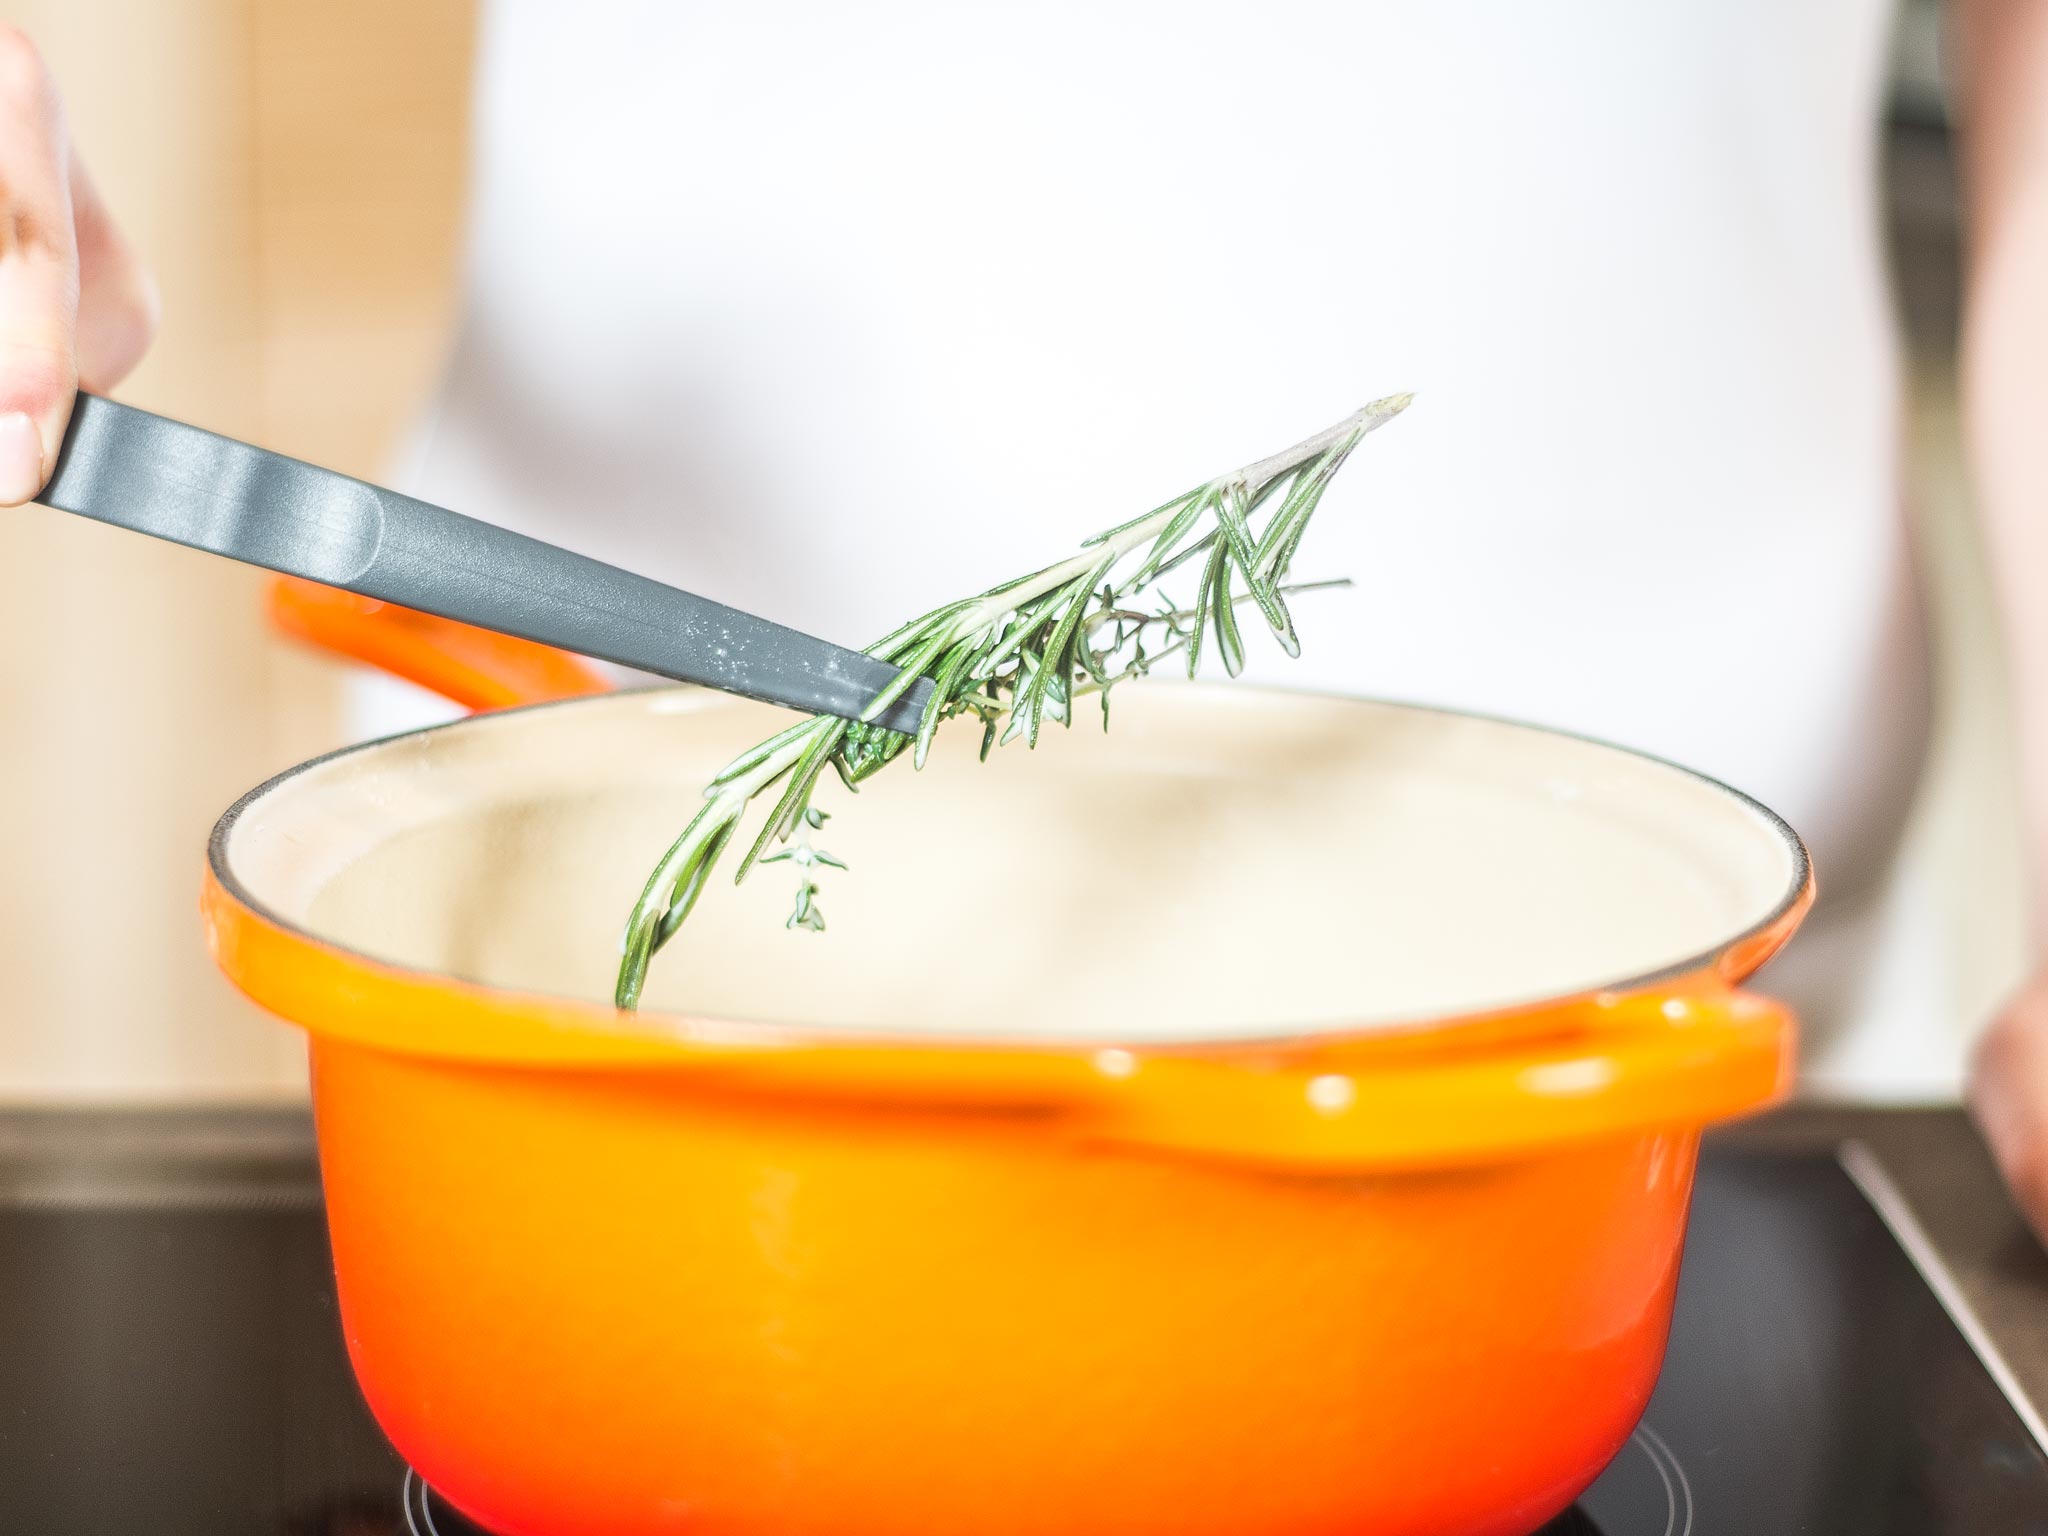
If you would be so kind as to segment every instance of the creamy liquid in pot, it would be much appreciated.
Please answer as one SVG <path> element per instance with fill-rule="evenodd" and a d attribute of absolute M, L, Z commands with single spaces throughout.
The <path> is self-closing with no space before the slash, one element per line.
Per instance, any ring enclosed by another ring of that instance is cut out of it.
<path fill-rule="evenodd" d="M 865 1029 L 1158 1040 L 1420 1019 L 1621 981 L 1710 951 L 1771 913 L 1797 883 L 1798 855 L 1774 821 L 1728 791 L 1661 764 L 1543 732 L 1432 712 L 1231 689 L 1155 685 L 1123 690 L 1109 735 L 1090 717 L 1029 753 L 1014 745 L 977 764 L 978 730 L 943 731 L 926 772 L 895 764 L 851 796 L 829 778 L 818 802 L 835 815 L 816 840 L 853 867 L 822 873 L 826 934 L 784 932 L 794 876 L 787 864 L 759 868 L 735 891 L 736 854 L 653 970 L 645 1007 L 705 1017 Z M 230 844 L 230 863 L 258 900 L 339 943 L 388 960 L 526 990 L 609 998 L 621 924 L 653 861 L 686 821 L 709 773 L 786 716 L 679 692 L 621 697 L 467 723 L 333 760 L 249 809 Z M 291 823 L 293 847 L 264 831 Z"/>

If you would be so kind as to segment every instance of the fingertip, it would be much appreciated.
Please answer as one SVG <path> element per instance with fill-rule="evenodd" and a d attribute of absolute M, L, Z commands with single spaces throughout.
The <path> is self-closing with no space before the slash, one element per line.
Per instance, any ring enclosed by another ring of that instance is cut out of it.
<path fill-rule="evenodd" d="M 78 384 L 75 359 L 68 348 L 53 340 L 33 340 L 0 336 L 0 420 L 7 420 L 6 443 L 0 445 L 0 505 L 16 505 L 33 499 L 53 471 L 69 425 Z M 21 445 L 18 419 L 29 422 L 34 439 L 33 454 Z"/>
<path fill-rule="evenodd" d="M 0 506 L 19 506 L 34 500 L 45 484 L 48 460 L 43 435 L 36 422 L 25 411 L 0 412 Z"/>

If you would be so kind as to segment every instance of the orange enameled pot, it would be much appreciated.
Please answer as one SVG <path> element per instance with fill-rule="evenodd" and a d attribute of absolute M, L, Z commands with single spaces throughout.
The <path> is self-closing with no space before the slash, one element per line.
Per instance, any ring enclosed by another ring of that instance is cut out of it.
<path fill-rule="evenodd" d="M 248 795 L 218 825 L 204 907 L 218 961 L 245 991 L 310 1034 L 321 1153 L 347 1343 L 370 1405 L 397 1448 L 457 1507 L 504 1536 L 1360 1536 L 1521 1536 L 1571 1501 L 1626 1438 L 1651 1391 L 1664 1345 L 1700 1128 L 1780 1097 L 1791 1072 L 1790 1019 L 1735 985 L 1785 940 L 1812 896 L 1798 840 L 1761 806 L 1675 767 L 1552 732 L 1442 712 L 1228 687 L 1131 688 L 1109 736 L 1080 730 L 976 764 L 974 733 L 941 733 L 930 767 L 875 778 L 819 838 L 853 867 L 826 884 L 827 934 L 785 934 L 788 883 L 775 868 L 704 898 L 634 1017 L 607 1005 L 619 922 L 709 772 L 782 719 L 768 709 L 679 689 L 611 695 L 475 718 L 314 761 Z"/>

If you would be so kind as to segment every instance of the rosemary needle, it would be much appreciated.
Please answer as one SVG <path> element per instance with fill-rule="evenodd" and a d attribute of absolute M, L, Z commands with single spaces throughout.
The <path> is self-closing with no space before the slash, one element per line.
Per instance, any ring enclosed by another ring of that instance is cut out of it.
<path fill-rule="evenodd" d="M 1405 409 L 1410 395 L 1384 398 L 1283 452 L 1220 477 L 1087 541 L 1075 555 L 1033 574 L 934 610 L 882 639 L 868 653 L 899 666 L 899 677 L 865 712 L 871 718 L 921 676 L 936 684 L 915 736 L 821 715 L 783 731 L 741 754 L 712 780 L 701 808 L 653 871 L 627 922 L 614 998 L 622 1010 L 637 1007 L 652 957 L 686 920 L 755 799 L 780 785 L 780 793 L 735 870 L 738 881 L 760 862 L 791 862 L 800 878 L 789 928 L 824 929 L 816 872 L 843 864 L 810 841 L 827 817 L 809 803 L 817 782 L 829 767 L 851 788 L 907 751 L 921 768 L 937 727 L 956 716 L 973 715 L 983 725 L 983 750 L 1021 738 L 1034 746 L 1044 722 L 1070 726 L 1078 698 L 1099 694 L 1106 729 L 1112 687 L 1180 654 L 1191 676 L 1212 647 L 1233 676 L 1245 658 L 1239 610 L 1249 604 L 1290 656 L 1299 652 L 1286 597 L 1327 583 L 1287 585 L 1293 555 L 1328 483 L 1363 436 Z M 1199 572 L 1192 606 L 1139 607 L 1136 599 L 1183 565 Z M 1256 528 L 1252 519 L 1277 495 L 1277 507 Z"/>

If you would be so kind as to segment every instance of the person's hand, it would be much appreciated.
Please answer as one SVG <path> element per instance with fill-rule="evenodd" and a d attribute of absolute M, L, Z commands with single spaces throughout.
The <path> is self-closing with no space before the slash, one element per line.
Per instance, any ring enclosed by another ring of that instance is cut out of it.
<path fill-rule="evenodd" d="M 2038 1235 L 2048 1242 L 2048 967 L 2036 973 L 2007 1004 L 1980 1041 L 1971 1067 L 1970 1100 L 1974 1115 L 1999 1164 L 2012 1195 Z"/>
<path fill-rule="evenodd" d="M 54 465 L 78 387 L 104 391 L 138 363 L 155 330 L 156 298 L 151 280 L 114 226 L 69 142 L 59 93 L 33 43 L 19 31 L 0 25 L 0 507 L 23 504 L 38 495 Z"/>

